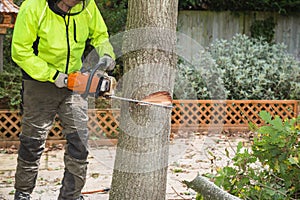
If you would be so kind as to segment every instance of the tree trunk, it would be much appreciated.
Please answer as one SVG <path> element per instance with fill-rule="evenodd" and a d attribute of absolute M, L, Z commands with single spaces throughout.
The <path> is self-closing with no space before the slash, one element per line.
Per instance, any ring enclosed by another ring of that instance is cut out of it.
<path fill-rule="evenodd" d="M 161 200 L 165 199 L 166 193 L 167 170 L 170 127 L 171 109 L 152 106 L 146 106 L 123 102 L 121 105 L 120 128 L 111 188 L 110 195 L 110 200 Z M 168 91 L 172 96 L 174 81 L 174 72 L 177 60 L 176 53 L 176 32 L 178 0 L 149 0 L 145 1 L 137 0 L 129 0 L 128 5 L 127 30 L 124 35 L 122 48 L 124 65 L 124 75 L 122 78 L 122 96 L 127 98 L 140 99 L 154 92 L 161 91 Z"/>
<path fill-rule="evenodd" d="M 185 181 L 182 182 L 187 185 L 190 188 L 201 194 L 204 198 L 206 200 L 240 200 L 240 198 L 234 196 L 224 191 L 217 186 L 206 179 L 206 178 L 199 175 L 194 179 L 191 182 Z"/>

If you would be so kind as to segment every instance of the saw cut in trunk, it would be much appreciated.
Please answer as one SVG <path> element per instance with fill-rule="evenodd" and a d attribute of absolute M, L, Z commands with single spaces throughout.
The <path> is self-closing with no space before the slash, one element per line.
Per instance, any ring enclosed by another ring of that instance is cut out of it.
<path fill-rule="evenodd" d="M 151 103 L 159 104 L 163 105 L 168 106 L 172 105 L 172 98 L 169 92 L 165 91 L 160 91 L 152 93 L 141 100 L 141 101 Z M 147 104 L 139 103 L 139 105 L 145 105 Z"/>

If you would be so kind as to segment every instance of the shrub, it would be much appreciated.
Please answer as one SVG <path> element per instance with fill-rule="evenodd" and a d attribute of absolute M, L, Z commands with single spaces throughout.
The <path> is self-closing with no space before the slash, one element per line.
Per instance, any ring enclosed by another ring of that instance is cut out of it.
<path fill-rule="evenodd" d="M 9 33 L 4 36 L 3 47 L 3 69 L 4 69 L 0 74 L 0 109 L 5 109 L 9 108 L 16 109 L 18 108 L 21 101 L 20 93 L 22 80 L 21 82 L 21 72 L 19 67 L 12 61 L 11 56 L 11 51 L 10 53 L 11 45 L 10 47 L 12 36 L 12 30 L 10 29 L 9 28 L 8 32 Z"/>
<path fill-rule="evenodd" d="M 251 38 L 245 35 L 237 34 L 230 40 L 217 40 L 207 48 L 211 58 L 205 54 L 199 55 L 200 59 L 192 64 L 184 62 L 179 64 L 178 69 L 178 80 L 187 79 L 190 88 L 185 91 L 183 96 L 191 96 L 193 91 L 197 93 L 197 99 L 207 99 L 215 94 L 219 94 L 223 90 L 226 95 L 226 99 L 276 99 L 280 100 L 287 99 L 300 99 L 300 63 L 295 60 L 295 58 L 288 54 L 284 44 L 271 44 L 261 39 Z M 207 59 L 212 59 L 214 63 L 204 66 Z M 175 94 L 177 90 L 183 90 L 180 88 L 175 88 Z"/>
<path fill-rule="evenodd" d="M 9 108 L 14 109 L 18 109 L 21 102 L 20 92 L 21 90 L 21 74 L 20 70 L 16 67 L 16 71 L 6 70 L 0 73 L 0 109 L 7 109 Z"/>
<path fill-rule="evenodd" d="M 300 99 L 300 63 L 295 60 L 292 56 L 287 53 L 286 46 L 283 44 L 270 44 L 261 39 L 250 38 L 245 35 L 238 34 L 233 37 L 231 41 L 219 40 L 210 46 L 210 51 L 213 58 L 215 59 L 219 69 L 221 69 L 225 88 L 229 99 Z"/>
<path fill-rule="evenodd" d="M 221 72 L 216 66 L 210 55 L 202 52 L 198 59 L 194 62 L 190 63 L 184 60 L 181 60 L 178 62 L 177 69 L 176 79 L 174 87 L 174 99 L 225 99 L 226 96 L 225 91 L 223 86 L 223 82 L 220 76 Z"/>
<path fill-rule="evenodd" d="M 273 120 L 270 114 L 265 111 L 260 112 L 260 117 L 265 121 L 266 125 L 259 128 L 251 149 L 243 148 L 242 142 L 238 144 L 236 156 L 233 159 L 233 166 L 227 166 L 218 170 L 216 175 L 208 175 L 213 177 L 214 183 L 230 193 L 243 199 L 264 200 L 281 200 L 300 199 L 300 145 L 300 126 L 299 128 L 300 117 L 282 121 L 277 115 Z"/>

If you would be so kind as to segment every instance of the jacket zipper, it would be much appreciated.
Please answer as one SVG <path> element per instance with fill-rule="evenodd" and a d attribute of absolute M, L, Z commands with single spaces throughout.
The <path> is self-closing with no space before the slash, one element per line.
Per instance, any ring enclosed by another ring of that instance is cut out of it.
<path fill-rule="evenodd" d="M 76 24 L 75 19 L 73 19 L 74 33 L 74 40 L 77 44 L 77 36 L 76 34 L 77 30 L 76 32 L 77 27 L 76 29 Z"/>
<path fill-rule="evenodd" d="M 66 30 L 67 46 L 67 58 L 66 63 L 65 74 L 68 74 L 68 70 L 70 57 L 70 46 L 69 35 L 69 31 L 68 33 L 69 26 L 70 16 L 65 15 L 64 17 L 64 21 L 66 26 Z M 68 21 L 66 21 L 66 17 L 68 17 Z"/>

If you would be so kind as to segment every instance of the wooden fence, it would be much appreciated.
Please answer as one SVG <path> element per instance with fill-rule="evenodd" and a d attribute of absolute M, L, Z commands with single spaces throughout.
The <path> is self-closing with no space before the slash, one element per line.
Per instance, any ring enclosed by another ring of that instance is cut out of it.
<path fill-rule="evenodd" d="M 255 124 L 260 127 L 263 123 L 259 116 L 259 111 L 264 110 L 270 112 L 273 116 L 278 115 L 283 119 L 297 117 L 298 113 L 298 100 L 174 100 L 171 118 L 171 128 L 174 132 L 179 130 L 186 131 L 198 131 L 219 129 L 220 130 L 226 129 L 233 130 L 247 130 L 250 121 Z M 89 119 L 88 126 L 92 137 L 103 138 L 116 138 L 118 134 L 120 111 L 118 110 L 89 110 Z M 2 110 L 0 113 L 0 147 L 2 142 L 17 141 L 21 130 L 20 124 L 21 118 L 18 111 L 8 111 Z M 48 140 L 63 140 L 62 128 L 58 118 L 56 118 L 52 129 L 48 136 Z"/>
<path fill-rule="evenodd" d="M 217 39 L 231 39 L 234 35 L 238 33 L 250 35 L 250 26 L 257 20 L 265 20 L 272 16 L 276 25 L 274 29 L 274 41 L 277 43 L 284 43 L 287 47 L 287 51 L 300 61 L 300 12 L 287 15 L 281 15 L 275 12 L 258 12 L 254 11 L 244 12 L 239 12 L 223 11 L 219 12 L 209 11 L 179 11 L 178 22 L 178 31 L 192 38 L 204 47 L 206 47 Z"/>

